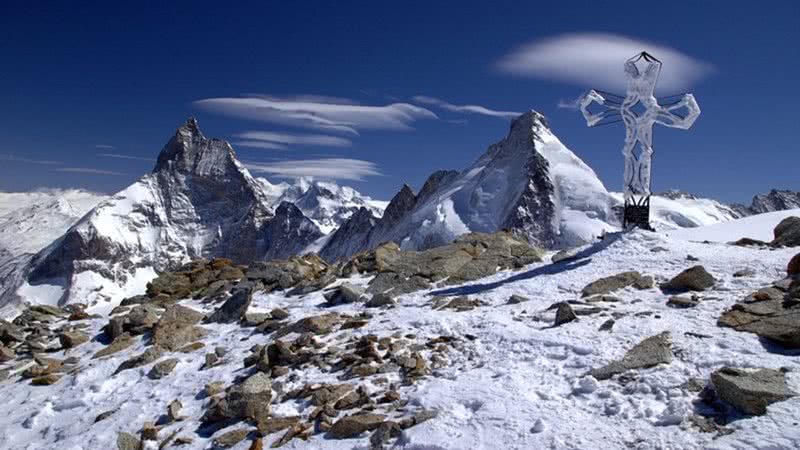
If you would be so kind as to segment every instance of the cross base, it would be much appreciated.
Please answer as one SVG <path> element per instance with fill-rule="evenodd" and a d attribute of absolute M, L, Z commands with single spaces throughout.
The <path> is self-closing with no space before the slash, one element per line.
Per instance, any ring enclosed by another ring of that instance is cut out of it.
<path fill-rule="evenodd" d="M 650 205 L 650 196 L 649 196 L 639 198 L 638 200 L 633 197 L 625 200 L 623 216 L 623 229 L 639 228 L 651 231 L 655 231 L 650 225 L 649 221 Z"/>

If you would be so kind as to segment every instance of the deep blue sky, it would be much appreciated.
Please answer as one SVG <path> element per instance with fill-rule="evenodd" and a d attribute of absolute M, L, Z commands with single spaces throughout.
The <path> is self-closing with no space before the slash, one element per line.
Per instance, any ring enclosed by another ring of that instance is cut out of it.
<path fill-rule="evenodd" d="M 389 199 L 405 181 L 418 188 L 431 171 L 442 168 L 462 169 L 507 133 L 509 119 L 451 112 L 427 105 L 440 119 L 411 122 L 412 131 L 361 129 L 358 137 L 230 117 L 201 109 L 191 103 L 205 98 L 260 94 L 278 97 L 312 95 L 343 97 L 367 105 L 381 106 L 426 94 L 456 104 L 476 104 L 503 111 L 537 110 L 545 114 L 561 140 L 594 168 L 609 189 L 621 189 L 623 129 L 619 125 L 589 129 L 578 112 L 557 107 L 558 100 L 574 98 L 587 88 L 554 80 L 514 77 L 499 72 L 494 64 L 522 44 L 565 33 L 597 32 L 618 34 L 670 47 L 715 67 L 712 74 L 691 86 L 703 111 L 691 131 L 660 129 L 655 131 L 654 191 L 676 188 L 729 201 L 748 201 L 752 195 L 774 187 L 800 190 L 797 111 L 800 62 L 800 1 L 742 2 L 592 2 L 375 2 L 165 2 L 161 5 L 121 4 L 83 5 L 78 2 L 4 2 L 0 7 L 0 184 L 1 190 L 23 190 L 48 186 L 77 186 L 108 192 L 119 190 L 153 167 L 151 161 L 181 122 L 195 114 L 206 135 L 236 141 L 235 134 L 250 130 L 343 136 L 353 141 L 352 147 L 293 146 L 289 151 L 236 147 L 241 160 L 266 161 L 336 156 L 375 162 L 383 175 L 343 182 L 377 198 Z M 122 154 L 144 159 L 105 158 L 98 153 Z M 58 170 L 67 168 L 114 172 L 123 175 Z"/>

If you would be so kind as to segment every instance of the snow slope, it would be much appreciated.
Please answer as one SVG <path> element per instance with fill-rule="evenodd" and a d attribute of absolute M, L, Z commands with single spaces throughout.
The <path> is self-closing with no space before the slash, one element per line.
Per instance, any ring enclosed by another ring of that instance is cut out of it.
<path fill-rule="evenodd" d="M 764 250 L 678 240 L 659 233 L 636 232 L 609 236 L 605 241 L 585 247 L 583 259 L 559 264 L 540 263 L 464 285 L 404 295 L 396 308 L 369 311 L 374 315 L 364 328 L 337 332 L 320 339 L 326 345 L 338 345 L 348 336 L 414 334 L 423 340 L 443 335 L 456 336 L 466 343 L 464 349 L 446 353 L 448 364 L 413 385 L 396 385 L 411 409 L 422 407 L 438 410 L 438 416 L 403 432 L 393 449 L 411 450 L 488 449 L 541 449 L 778 450 L 800 448 L 800 429 L 795 425 L 800 409 L 800 396 L 770 406 L 766 416 L 739 419 L 729 425 L 735 432 L 718 438 L 688 426 L 688 419 L 697 406 L 698 394 L 684 388 L 691 377 L 707 380 L 710 373 L 721 366 L 786 368 L 789 387 L 800 393 L 800 361 L 794 353 L 768 351 L 756 336 L 715 326 L 720 313 L 747 294 L 782 276 L 786 262 L 797 249 Z M 130 350 L 106 359 L 91 360 L 89 356 L 103 346 L 93 341 L 64 354 L 57 352 L 47 356 L 80 358 L 81 369 L 52 386 L 35 387 L 19 382 L 0 382 L 0 396 L 7 406 L 0 420 L 0 448 L 11 450 L 51 448 L 85 450 L 113 448 L 118 431 L 137 433 L 143 423 L 160 417 L 173 399 L 181 400 L 186 420 L 164 426 L 160 433 L 162 438 L 175 431 L 194 440 L 186 449 L 210 449 L 212 436 L 196 433 L 207 399 L 197 394 L 208 381 L 230 383 L 242 373 L 242 359 L 253 344 L 270 342 L 264 337 L 236 324 L 207 326 L 206 350 L 223 345 L 228 351 L 222 365 L 200 371 L 204 352 L 168 354 L 180 360 L 171 376 L 159 381 L 146 378 L 151 365 L 112 375 L 119 363 L 145 349 L 142 337 Z M 578 300 L 582 286 L 604 276 L 635 269 L 664 281 L 687 267 L 686 254 L 694 255 L 719 281 L 715 289 L 701 294 L 705 299 L 696 309 L 667 308 L 665 295 L 656 289 L 619 291 L 620 302 L 599 305 L 607 310 L 552 329 L 553 311 L 545 311 L 554 302 Z M 663 331 L 671 331 L 675 357 L 672 364 L 636 371 L 627 383 L 593 380 L 586 372 L 621 356 L 640 340 Z M 285 307 L 293 320 L 326 312 L 363 313 L 360 303 L 321 309 L 321 293 L 288 299 L 281 292 L 256 296 L 251 307 L 256 312 Z M 368 449 L 368 435 L 348 440 L 331 440 L 318 433 L 306 441 L 294 439 L 285 449 Z M 469 312 L 430 309 L 431 295 L 467 295 L 487 303 Z M 275 380 L 284 393 L 310 382 L 342 382 L 333 375 L 309 369 L 296 378 Z M 306 401 L 284 401 L 271 405 L 276 415 L 308 414 L 315 408 Z M 511 294 L 527 296 L 531 301 L 513 305 L 505 304 Z M 598 326 L 616 314 L 613 332 L 598 331 Z M 754 269 L 753 277 L 734 278 L 731 273 L 742 268 Z M 188 299 L 182 303 L 208 312 L 209 306 Z M 97 414 L 117 409 L 109 418 L 94 424 Z M 90 332 L 97 334 L 105 320 L 92 320 Z M 247 450 L 252 442 L 246 440 L 231 448 Z M 282 432 L 266 437 L 265 447 L 280 437 Z M 381 387 L 368 381 L 363 383 L 372 393 Z M 358 276 L 347 281 L 359 285 L 369 280 Z M 243 425 L 239 424 L 220 430 L 217 435 Z"/>
<path fill-rule="evenodd" d="M 745 237 L 751 238 L 767 242 L 772 241 L 774 237 L 773 231 L 776 225 L 786 217 L 795 216 L 800 217 L 800 209 L 792 209 L 765 213 L 747 217 L 733 221 L 692 229 L 673 230 L 668 233 L 672 238 L 684 240 L 718 242 L 722 243 L 733 242 Z"/>

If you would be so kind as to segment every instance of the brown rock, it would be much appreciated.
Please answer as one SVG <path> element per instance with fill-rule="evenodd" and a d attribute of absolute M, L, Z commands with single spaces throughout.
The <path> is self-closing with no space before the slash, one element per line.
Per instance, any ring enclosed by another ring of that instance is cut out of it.
<path fill-rule="evenodd" d="M 174 352 L 188 343 L 198 340 L 206 335 L 205 329 L 195 326 L 203 317 L 202 313 L 193 309 L 179 305 L 171 305 L 164 313 L 154 328 L 153 333 L 153 344 Z"/>
<path fill-rule="evenodd" d="M 385 416 L 383 415 L 368 413 L 364 413 L 344 417 L 336 421 L 328 432 L 329 436 L 335 439 L 346 439 L 356 437 L 364 432 L 374 430 L 380 426 L 385 420 Z"/>
<path fill-rule="evenodd" d="M 217 437 L 213 440 L 215 446 L 223 448 L 229 448 L 234 446 L 245 439 L 249 433 L 249 430 L 245 428 L 242 428 L 230 431 L 229 431 Z"/>
<path fill-rule="evenodd" d="M 793 257 L 791 259 L 788 264 L 787 269 L 787 275 L 791 277 L 798 275 L 800 275 L 800 252 Z"/>

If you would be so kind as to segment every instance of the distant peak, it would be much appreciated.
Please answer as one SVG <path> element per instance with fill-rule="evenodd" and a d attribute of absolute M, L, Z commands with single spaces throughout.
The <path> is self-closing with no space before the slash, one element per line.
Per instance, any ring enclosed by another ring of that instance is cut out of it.
<path fill-rule="evenodd" d="M 208 139 L 201 133 L 197 120 L 193 117 L 189 117 L 176 131 L 169 141 L 160 152 L 153 172 L 174 171 L 204 176 L 214 176 L 223 174 L 234 168 L 229 166 L 235 165 L 235 155 L 229 144 L 222 140 Z"/>
<path fill-rule="evenodd" d="M 186 122 L 177 129 L 177 134 L 182 134 L 197 135 L 202 136 L 197 119 L 193 115 L 186 120 Z"/>
<path fill-rule="evenodd" d="M 546 128 L 550 128 L 544 115 L 534 110 L 529 111 L 524 113 L 512 120 L 511 127 L 512 131 L 516 128 L 520 127 L 524 127 L 528 128 L 532 126 L 541 127 L 539 126 L 544 126 Z"/>

